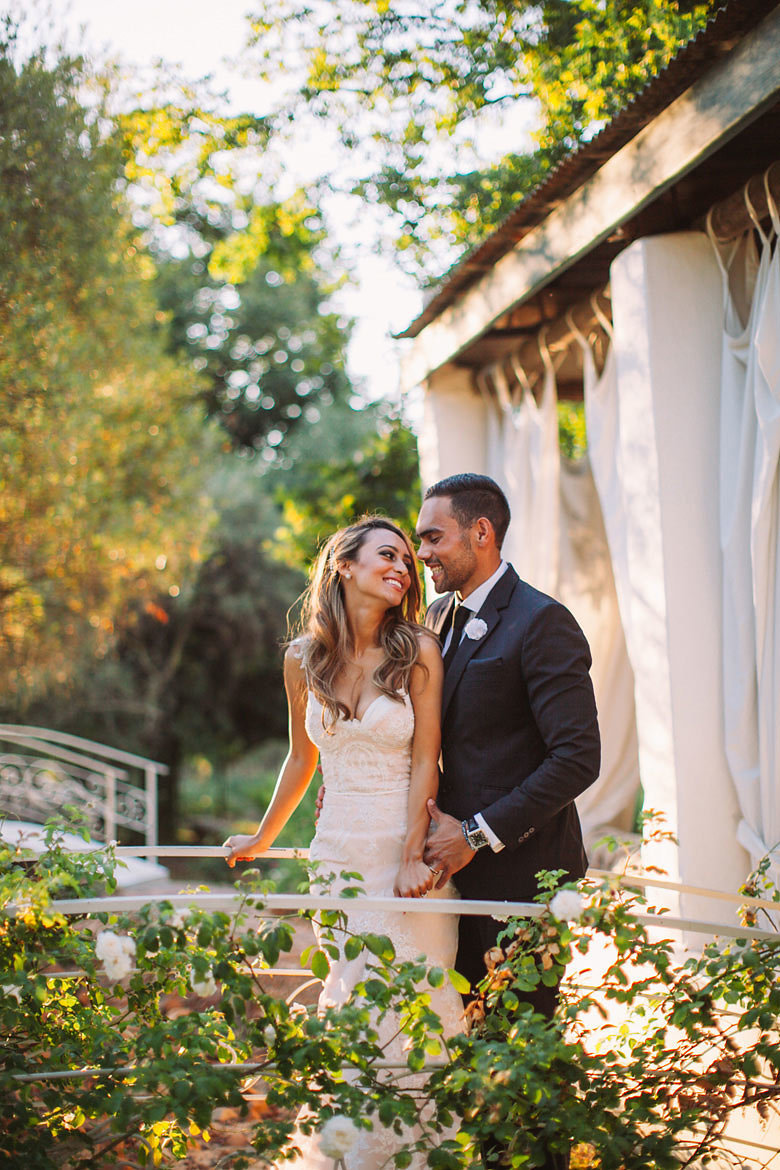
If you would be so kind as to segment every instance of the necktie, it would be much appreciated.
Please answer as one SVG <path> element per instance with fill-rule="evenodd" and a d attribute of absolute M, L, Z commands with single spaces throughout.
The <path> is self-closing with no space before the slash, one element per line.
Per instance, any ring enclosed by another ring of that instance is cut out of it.
<path fill-rule="evenodd" d="M 456 604 L 453 609 L 451 626 L 452 634 L 449 645 L 443 659 L 445 671 L 448 669 L 455 655 L 460 644 L 462 632 L 468 618 L 473 615 L 471 610 L 463 604 Z"/>

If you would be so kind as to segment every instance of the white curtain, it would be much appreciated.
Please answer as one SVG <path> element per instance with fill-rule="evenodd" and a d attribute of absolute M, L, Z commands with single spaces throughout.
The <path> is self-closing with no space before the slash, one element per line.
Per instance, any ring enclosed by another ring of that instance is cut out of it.
<path fill-rule="evenodd" d="M 610 344 L 600 378 L 589 341 L 575 327 L 574 331 L 582 352 L 584 401 L 588 442 L 587 476 L 581 474 L 576 496 L 565 488 L 573 469 L 562 480 L 564 505 L 570 517 L 566 529 L 573 531 L 572 509 L 577 499 L 590 510 L 589 530 L 598 535 L 603 551 L 601 559 L 594 547 L 589 557 L 579 556 L 580 564 L 603 562 L 598 591 L 589 595 L 601 610 L 600 620 L 592 620 L 593 679 L 602 723 L 602 773 L 598 782 L 577 801 L 583 823 L 591 827 L 596 821 L 629 829 L 640 783 L 633 672 L 627 647 L 630 628 L 630 588 L 627 549 L 627 521 L 620 462 L 619 411 L 615 360 Z"/>
<path fill-rule="evenodd" d="M 587 458 L 575 463 L 560 459 L 555 364 L 543 343 L 544 381 L 538 405 L 523 369 L 514 363 L 516 383 L 511 390 L 502 368 L 496 368 L 491 379 L 503 421 L 502 436 L 494 445 L 503 462 L 502 474 L 496 476 L 505 488 L 513 515 L 504 553 L 525 580 L 562 601 L 572 611 L 588 639 L 593 658 L 592 678 L 601 717 L 602 763 L 600 779 L 576 801 L 586 837 L 593 843 L 607 826 L 630 830 L 639 781 L 633 681 L 622 631 L 609 552 L 597 494 Z"/>
<path fill-rule="evenodd" d="M 600 778 L 576 800 L 586 840 L 591 847 L 605 835 L 605 830 L 631 830 L 639 787 L 638 747 L 634 695 L 634 679 L 626 650 L 604 521 L 588 457 L 576 461 L 562 460 L 560 477 L 561 502 L 559 599 L 572 611 L 588 639 L 593 661 L 591 675 L 598 709 L 602 743 Z"/>
<path fill-rule="evenodd" d="M 497 370 L 494 376 L 496 393 L 503 410 L 502 469 L 495 477 L 504 485 L 511 509 L 512 519 L 506 543 L 506 555 L 523 578 L 544 592 L 556 595 L 558 580 L 560 507 L 559 490 L 560 462 L 557 415 L 557 392 L 554 366 L 547 351 L 543 389 L 538 405 L 527 379 L 518 368 L 519 383 L 515 397 L 510 393 L 503 371 Z"/>
<path fill-rule="evenodd" d="M 757 435 L 751 530 L 751 555 L 754 579 L 758 693 L 760 837 L 765 850 L 773 853 L 773 877 L 776 882 L 780 877 L 780 502 L 780 351 L 780 247 L 776 241 L 756 320 L 755 346 L 756 356 L 753 389 L 758 428 Z M 775 233 L 780 234 L 780 217 L 770 198 Z"/>
<path fill-rule="evenodd" d="M 714 247 L 723 274 L 724 316 L 721 399 L 720 524 L 723 559 L 724 722 L 726 752 L 742 813 L 737 838 L 750 854 L 753 865 L 780 844 L 780 627 L 780 573 L 778 563 L 778 459 L 780 455 L 780 363 L 777 334 L 780 324 L 780 255 L 760 229 L 760 258 L 752 230 L 733 243 Z M 775 882 L 780 874 L 780 849 L 772 869 Z"/>

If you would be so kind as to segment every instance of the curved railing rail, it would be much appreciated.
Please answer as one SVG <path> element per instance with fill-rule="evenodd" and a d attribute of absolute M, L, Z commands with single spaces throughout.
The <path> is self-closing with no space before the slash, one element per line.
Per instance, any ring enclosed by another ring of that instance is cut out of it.
<path fill-rule="evenodd" d="M 66 804 L 73 804 L 84 811 L 91 832 L 106 841 L 114 839 L 120 827 L 141 834 L 149 847 L 157 843 L 157 800 L 158 778 L 169 773 L 165 765 L 138 755 L 66 733 L 34 726 L 0 724 L 0 814 L 26 821 L 41 823 Z"/>
<path fill-rule="evenodd" d="M 52 910 L 68 915 L 137 910 L 151 902 L 166 901 L 177 907 L 186 907 L 196 902 L 201 907 L 216 910 L 229 909 L 247 896 L 237 891 L 233 894 L 198 893 L 117 895 L 101 898 L 60 899 L 51 903 Z M 547 912 L 539 903 L 501 900 L 447 899 L 437 897 L 433 899 L 404 899 L 402 912 L 504 917 L 538 917 Z M 360 895 L 347 901 L 337 896 L 278 893 L 258 897 L 266 914 L 275 915 L 282 911 L 345 909 L 348 904 L 359 903 L 363 909 L 387 912 L 399 912 L 399 899 L 392 897 L 372 897 Z M 659 887 L 667 891 L 723 900 L 758 910 L 778 912 L 780 903 L 661 879 L 653 875 L 621 874 L 600 870 L 588 870 L 588 878 L 609 880 L 626 887 Z M 642 925 L 662 927 L 674 932 L 768 941 L 780 943 L 780 932 L 676 916 L 666 913 L 647 913 L 634 916 Z M 195 858 L 227 857 L 230 851 L 223 846 L 147 846 L 117 846 L 116 857 Z M 309 849 L 296 847 L 276 847 L 265 851 L 258 859 L 307 859 Z"/>

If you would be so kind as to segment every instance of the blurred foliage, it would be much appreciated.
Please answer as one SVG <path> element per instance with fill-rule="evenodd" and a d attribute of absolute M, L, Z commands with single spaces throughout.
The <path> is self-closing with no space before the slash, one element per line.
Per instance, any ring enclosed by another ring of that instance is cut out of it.
<path fill-rule="evenodd" d="M 269 460 L 296 427 L 311 420 L 314 403 L 324 406 L 351 393 L 344 367 L 351 323 L 329 307 L 328 301 L 340 283 L 332 274 L 338 264 L 319 211 L 310 198 L 298 190 L 280 201 L 273 193 L 275 170 L 268 160 L 269 125 L 263 118 L 216 113 L 218 100 L 187 85 L 161 75 L 156 84 L 136 96 L 135 108 L 117 117 L 123 160 L 123 184 L 132 198 L 156 267 L 155 291 L 165 316 L 170 351 L 202 374 L 205 409 L 221 423 L 235 446 L 261 450 Z"/>
<path fill-rule="evenodd" d="M 219 420 L 235 446 L 263 450 L 266 457 L 283 447 L 288 433 L 318 417 L 319 410 L 352 394 L 344 366 L 350 323 L 327 309 L 325 301 L 334 288 L 313 258 L 316 250 L 325 232 L 317 212 L 297 200 L 292 204 L 254 208 L 243 231 L 234 233 L 225 222 L 223 236 L 210 246 L 205 236 L 197 251 L 180 260 L 158 255 L 157 296 L 170 321 L 170 343 L 175 353 L 191 362 L 204 378 L 204 402 L 208 413 Z"/>
<path fill-rule="evenodd" d="M 388 516 L 409 532 L 413 532 L 421 495 L 416 438 L 400 419 L 371 408 L 356 413 L 332 408 L 320 426 L 311 428 L 298 450 L 298 457 L 284 476 L 276 479 L 276 498 L 282 510 L 282 521 L 275 534 L 277 555 L 290 563 L 308 566 L 318 548 L 331 532 L 367 513 L 378 512 Z"/>
<path fill-rule="evenodd" d="M 173 76 L 166 76 L 159 67 L 154 81 L 135 94 L 136 101 L 114 116 L 122 153 L 124 184 L 132 193 L 140 224 L 150 229 L 174 225 L 191 226 L 198 236 L 211 219 L 219 226 L 232 199 L 238 177 L 249 167 L 257 170 L 257 159 L 267 145 L 270 129 L 265 119 L 247 113 L 231 114 L 215 111 L 213 99 L 202 84 L 196 88 Z"/>
<path fill-rule="evenodd" d="M 582 458 L 587 450 L 586 422 L 585 417 L 584 402 L 577 402 L 570 400 L 559 400 L 557 405 L 558 413 L 558 425 L 559 445 L 561 453 L 564 457 L 573 460 Z"/>
<path fill-rule="evenodd" d="M 232 833 L 253 833 L 271 799 L 279 772 L 288 748 L 286 737 L 282 739 L 269 739 L 226 765 L 215 764 L 209 756 L 192 756 L 183 769 L 181 801 L 183 814 L 179 840 L 185 843 L 223 839 Z M 276 846 L 307 847 L 313 836 L 315 824 L 315 800 L 320 778 L 316 773 L 302 800 L 275 842 Z M 253 863 L 265 877 L 271 878 L 279 888 L 294 891 L 307 876 L 304 863 L 290 859 L 260 858 Z M 195 880 L 227 881 L 228 875 L 224 860 L 216 858 L 177 863 L 177 876 L 187 876 Z"/>
<path fill-rule="evenodd" d="M 59 688 L 69 685 L 77 662 L 85 656 L 101 657 L 112 639 L 117 609 L 131 597 L 139 604 L 163 591 L 182 589 L 201 559 L 214 514 L 203 490 L 203 468 L 217 450 L 217 434 L 205 424 L 196 375 L 166 356 L 159 336 L 157 307 L 148 281 L 154 270 L 138 248 L 125 209 L 115 190 L 118 156 L 115 143 L 100 132 L 102 105 L 83 101 L 91 77 L 82 61 L 62 56 L 50 61 L 42 50 L 19 62 L 14 27 L 6 18 L 0 42 L 0 324 L 4 340 L 0 353 L 0 661 L 6 681 L 6 702 L 22 707 L 43 680 Z"/>
<path fill-rule="evenodd" d="M 262 119 L 217 115 L 188 87 L 169 85 L 166 93 L 140 94 L 130 112 L 115 116 L 118 75 L 95 76 L 88 63 L 55 46 L 21 51 L 18 27 L 9 16 L 0 27 L 0 418 L 0 660 L 6 680 L 0 717 L 79 733 L 157 758 L 171 769 L 161 793 L 161 835 L 175 837 L 180 769 L 189 754 L 206 755 L 219 769 L 287 727 L 280 664 L 289 608 L 304 586 L 303 569 L 323 534 L 359 510 L 382 508 L 408 523 L 418 491 L 414 439 L 378 406 L 361 409 L 344 367 L 350 325 L 328 303 L 339 283 L 321 215 L 302 195 L 258 201 L 265 188 L 256 175 L 268 131 Z"/>
<path fill-rule="evenodd" d="M 243 464 L 225 458 L 207 486 L 218 520 L 200 564 L 176 596 L 162 594 L 142 602 L 131 595 L 115 610 L 111 643 L 99 658 L 88 652 L 75 658 L 67 690 L 56 685 L 39 689 L 25 711 L 27 721 L 68 730 L 150 756 L 168 765 L 171 771 L 160 790 L 160 831 L 162 840 L 175 840 L 184 812 L 179 809 L 178 785 L 181 766 L 189 754 L 205 754 L 220 766 L 267 738 L 286 734 L 286 711 L 281 676 L 281 642 L 285 635 L 287 611 L 305 584 L 302 574 L 272 559 L 264 546 L 279 520 L 263 479 Z"/>
<path fill-rule="evenodd" d="M 299 127 L 303 113 L 337 124 L 351 164 L 346 170 L 355 192 L 398 213 L 396 240 L 409 265 L 430 278 L 431 246 L 442 240 L 455 247 L 470 246 L 537 185 L 546 172 L 626 104 L 706 22 L 719 0 L 544 0 L 413 0 L 401 6 L 382 0 L 345 0 L 337 5 L 320 0 L 255 0 L 250 53 L 264 77 L 280 89 L 277 125 Z M 480 134 L 487 115 L 495 122 L 529 99 L 538 113 L 535 150 L 511 154 L 498 165 L 485 168 L 477 163 Z"/>

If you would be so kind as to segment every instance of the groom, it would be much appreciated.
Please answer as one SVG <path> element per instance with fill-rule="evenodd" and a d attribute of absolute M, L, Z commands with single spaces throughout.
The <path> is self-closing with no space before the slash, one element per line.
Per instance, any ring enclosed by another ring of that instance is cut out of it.
<path fill-rule="evenodd" d="M 419 556 L 431 572 L 436 592 L 450 594 L 429 606 L 426 623 L 441 639 L 445 666 L 442 717 L 442 774 L 437 802 L 429 802 L 432 823 L 424 860 L 441 874 L 436 885 L 441 887 L 451 875 L 463 898 L 530 902 L 538 891 L 536 875 L 539 870 L 563 869 L 568 880 L 584 876 L 587 864 L 574 798 L 597 779 L 600 765 L 600 744 L 587 641 L 567 608 L 520 579 L 511 565 L 501 559 L 501 546 L 510 521 L 509 505 L 499 486 L 487 476 L 465 473 L 443 479 L 428 489 L 418 518 Z M 484 956 L 505 926 L 493 918 L 462 915 L 456 969 L 475 986 L 485 974 Z M 542 1015 L 553 1015 L 558 990 L 542 986 L 525 997 Z M 566 1165 L 551 1156 L 548 1166 Z"/>

